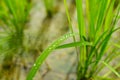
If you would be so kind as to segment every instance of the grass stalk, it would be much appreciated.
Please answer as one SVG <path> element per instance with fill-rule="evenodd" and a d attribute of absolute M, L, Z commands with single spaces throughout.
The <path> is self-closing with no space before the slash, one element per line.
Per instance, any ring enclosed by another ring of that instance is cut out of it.
<path fill-rule="evenodd" d="M 85 31 L 85 23 L 84 23 L 84 17 L 83 17 L 84 15 L 83 15 L 82 0 L 76 0 L 76 7 L 77 7 L 77 19 L 78 19 L 79 37 L 80 37 L 80 41 L 84 41 L 84 38 L 86 38 L 86 34 L 85 33 L 87 32 Z M 82 46 L 82 47 L 80 47 L 80 56 L 79 56 L 80 62 L 78 66 L 78 70 L 77 71 L 78 71 L 78 74 L 77 75 L 80 76 L 78 77 L 78 80 L 80 79 L 79 77 L 80 77 L 84 75 L 84 65 L 86 60 L 86 46 Z M 79 69 L 81 69 L 79 70 Z M 80 71 L 80 72 L 79 72 Z M 81 73 L 81 74 L 80 74 Z"/>
<path fill-rule="evenodd" d="M 71 17 L 70 19 L 69 9 L 68 9 L 66 0 L 64 0 L 64 4 L 65 8 L 68 21 L 69 25 L 69 26 L 71 33 L 74 33 L 72 26 Z M 79 53 L 76 46 L 75 47 L 77 55 L 77 63 L 79 63 Z M 73 36 L 73 40 L 75 44 L 76 41 L 75 36 Z"/>

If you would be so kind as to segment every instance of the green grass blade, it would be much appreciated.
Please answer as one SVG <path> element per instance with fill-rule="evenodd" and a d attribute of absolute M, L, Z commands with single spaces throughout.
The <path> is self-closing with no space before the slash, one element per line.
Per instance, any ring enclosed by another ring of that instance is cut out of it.
<path fill-rule="evenodd" d="M 69 12 L 67 5 L 67 4 L 66 0 L 64 0 L 64 4 L 66 12 L 67 17 L 69 24 L 69 26 L 71 33 L 74 33 L 72 26 L 72 24 Z M 75 36 L 73 36 L 73 41 L 76 42 Z"/>
<path fill-rule="evenodd" d="M 108 64 L 106 62 L 102 61 L 101 62 L 105 65 L 115 74 L 120 78 L 120 74 L 113 68 Z"/>
<path fill-rule="evenodd" d="M 82 4 L 82 0 L 76 0 L 77 14 L 78 23 L 79 33 L 80 41 L 84 41 L 84 37 L 83 39 L 84 36 L 86 39 L 86 35 L 85 24 L 83 12 Z M 79 55 L 80 62 L 80 66 L 83 67 L 84 67 L 84 64 L 86 60 L 86 46 L 82 46 L 81 48 L 80 46 L 80 57 Z M 82 72 L 83 72 L 83 71 L 82 70 Z"/>
<path fill-rule="evenodd" d="M 114 71 L 111 70 L 110 71 L 104 74 L 104 76 L 103 77 L 107 77 L 109 75 Z M 120 67 L 120 63 L 118 64 L 113 68 L 114 70 Z M 119 72 L 118 73 L 119 73 Z M 120 74 L 119 75 L 120 75 Z"/>
<path fill-rule="evenodd" d="M 112 0 L 110 4 L 109 8 L 106 14 L 107 14 L 105 18 L 105 24 L 104 31 L 108 30 L 110 25 L 111 25 L 113 17 L 114 17 L 113 12 L 114 4 L 115 0 Z"/>
<path fill-rule="evenodd" d="M 102 35 L 101 33 L 101 37 L 100 35 L 99 37 L 95 42 L 93 45 L 94 45 L 92 48 L 90 53 L 86 62 L 86 63 L 90 64 L 88 63 L 91 62 L 92 58 L 94 55 L 94 51 L 96 47 L 99 43 L 100 42 L 103 40 L 105 40 L 105 39 L 108 35 L 107 34 L 109 30 L 105 31 Z M 119 27 L 111 31 L 112 32 L 108 34 L 112 34 L 119 30 L 120 28 Z M 100 43 L 100 45 L 101 45 L 101 44 Z M 98 48 L 97 47 L 97 49 L 98 49 Z"/>
<path fill-rule="evenodd" d="M 97 17 L 96 19 L 97 9 L 96 10 L 97 4 L 95 0 L 86 0 L 87 11 L 87 15 L 89 27 L 89 31 L 88 29 L 89 35 L 88 33 L 90 40 L 94 40 L 94 39 L 95 35 L 94 37 L 95 31 L 95 25 Z"/>
<path fill-rule="evenodd" d="M 44 60 L 45 62 L 45 60 L 50 53 L 62 42 L 70 37 L 74 36 L 76 34 L 72 34 L 71 33 L 67 34 L 58 39 L 50 45 L 47 49 L 43 51 L 39 57 L 37 59 L 30 71 L 27 77 L 27 80 L 33 80 L 34 77 L 39 68 L 43 62 Z"/>
<path fill-rule="evenodd" d="M 111 35 L 115 32 L 120 29 L 120 28 L 117 28 L 113 30 L 107 35 L 106 36 L 102 41 L 102 44 L 99 45 L 101 46 L 97 48 L 97 50 L 101 50 L 100 51 L 96 59 L 96 61 L 94 65 L 92 66 L 94 67 L 92 71 L 91 69 L 92 73 L 91 74 L 94 72 L 97 67 L 98 64 L 103 56 L 104 56 L 106 48 L 110 39 Z M 91 62 L 92 58 L 90 61 L 87 62 Z"/>
<path fill-rule="evenodd" d="M 100 52 L 96 58 L 96 61 L 92 68 L 91 72 L 90 73 L 90 77 L 93 75 L 96 69 L 98 64 L 103 56 L 107 46 L 108 42 L 110 38 L 111 34 L 109 35 L 104 39 L 100 49 Z M 98 49 L 97 48 L 97 50 L 98 50 Z"/>
<path fill-rule="evenodd" d="M 82 4 L 82 0 L 76 0 L 77 13 L 78 25 L 80 38 L 82 41 L 83 36 L 85 36 L 85 26 L 83 13 Z"/>
<path fill-rule="evenodd" d="M 120 48 L 120 45 L 118 44 L 114 44 L 115 47 Z"/>
<path fill-rule="evenodd" d="M 85 66 L 86 70 L 87 70 L 89 66 L 92 62 L 93 58 L 96 53 L 95 49 L 96 50 L 100 50 L 100 53 L 99 51 L 100 54 L 98 54 L 95 62 L 97 62 L 92 66 L 95 68 L 92 68 L 90 77 L 92 74 L 93 76 L 93 74 L 96 69 L 95 67 L 97 67 L 97 65 L 101 58 L 104 53 L 105 49 L 107 45 L 106 43 L 109 43 L 106 41 L 109 41 L 110 36 L 115 32 L 120 29 L 120 28 L 117 28 L 113 30 L 108 34 L 107 33 L 109 32 L 107 31 L 106 31 L 101 35 L 97 41 L 94 42 L 96 43 L 92 45 L 94 45 L 91 50 L 86 61 L 86 65 Z M 102 41 L 102 43 L 100 43 L 99 47 L 100 45 L 101 47 L 102 48 L 98 47 L 97 49 L 97 47 L 99 43 L 100 42 Z M 106 34 L 107 34 L 108 35 L 106 35 Z M 104 43 L 104 44 L 103 45 L 103 43 Z M 85 70 L 85 72 L 86 72 L 86 71 Z"/>
<path fill-rule="evenodd" d="M 98 33 L 99 29 L 100 31 L 104 20 L 105 14 L 105 13 L 107 10 L 107 2 L 109 1 L 105 0 L 101 0 L 100 9 L 99 10 L 97 23 L 96 29 L 96 33 Z"/>
<path fill-rule="evenodd" d="M 99 55 L 96 59 L 97 59 L 97 62 L 95 63 L 98 63 L 104 54 L 104 52 L 110 39 L 111 35 L 111 32 L 108 36 L 107 35 L 105 39 L 104 39 L 102 44 L 101 47 Z"/>
<path fill-rule="evenodd" d="M 16 5 L 15 0 L 12 1 L 8 0 L 4 0 L 5 3 L 7 7 L 11 14 L 12 13 L 16 19 L 16 12 L 15 11 L 17 10 L 14 9 L 15 5 L 14 7 L 15 3 Z M 12 5 L 12 3 L 13 3 L 13 4 Z"/>
<path fill-rule="evenodd" d="M 66 12 L 67 18 L 68 18 L 69 26 L 70 29 L 72 33 L 74 33 L 73 30 L 71 20 L 70 15 L 68 9 L 66 0 L 64 0 L 64 4 Z"/>
<path fill-rule="evenodd" d="M 60 49 L 73 47 L 80 46 L 78 47 L 83 46 L 92 46 L 92 42 L 86 42 L 88 41 L 84 42 L 76 42 L 65 44 L 59 46 L 55 49 Z"/>
<path fill-rule="evenodd" d="M 92 79 L 97 80 L 115 80 L 117 79 L 105 77 L 99 76 L 94 76 L 94 78 Z"/>
<path fill-rule="evenodd" d="M 72 26 L 71 17 L 70 19 L 69 9 L 68 9 L 66 0 L 64 0 L 64 4 L 65 8 L 68 21 L 69 25 L 69 26 L 71 33 L 74 33 Z M 76 51 L 77 55 L 77 61 L 79 64 L 79 54 L 77 48 L 77 46 L 75 46 Z M 73 36 L 73 42 L 76 42 L 75 36 Z"/>
<path fill-rule="evenodd" d="M 120 57 L 115 53 L 116 49 L 114 49 L 105 57 L 104 61 L 108 63 L 109 63 L 117 57 Z M 97 74 L 106 66 L 102 64 L 101 64 L 96 71 L 95 74 Z M 105 53 L 107 53 L 106 51 Z M 114 53 L 114 54 L 113 55 L 113 53 Z"/>

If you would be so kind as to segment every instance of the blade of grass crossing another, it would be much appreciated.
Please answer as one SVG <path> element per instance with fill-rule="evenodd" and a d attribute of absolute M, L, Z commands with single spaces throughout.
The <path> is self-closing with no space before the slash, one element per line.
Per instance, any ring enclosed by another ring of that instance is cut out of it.
<path fill-rule="evenodd" d="M 113 9 L 115 0 L 112 0 L 110 4 L 109 9 L 107 12 L 107 14 L 105 18 L 105 24 L 104 31 L 108 30 L 110 25 L 111 25 L 113 17 L 114 17 L 113 13 Z"/>
<path fill-rule="evenodd" d="M 79 31 L 80 41 L 84 41 L 84 40 L 83 36 L 84 38 L 86 33 L 85 30 L 85 26 L 83 13 L 82 4 L 82 0 L 76 0 L 77 13 L 78 25 Z M 81 48 L 80 46 L 80 57 L 79 55 L 80 61 L 80 66 L 83 67 L 84 67 L 84 64 L 86 60 L 86 46 L 82 46 Z"/>
<path fill-rule="evenodd" d="M 87 13 L 87 15 L 89 27 L 89 32 L 88 30 L 89 33 L 88 34 L 90 39 L 91 40 L 89 41 L 94 40 L 95 28 L 96 15 L 95 14 L 97 13 L 96 10 L 97 5 L 95 0 L 86 0 L 86 5 L 87 9 L 86 7 Z"/>
<path fill-rule="evenodd" d="M 90 53 L 89 52 L 88 59 L 86 60 L 85 68 L 86 68 L 85 74 L 87 72 L 87 70 L 92 61 L 92 60 L 93 57 L 96 53 L 95 53 L 95 48 L 96 50 L 100 48 L 98 48 L 96 49 L 96 47 L 102 39 L 103 41 L 106 40 L 110 34 L 112 34 L 118 30 L 119 30 L 120 28 L 117 28 L 111 31 L 111 33 L 108 34 L 108 35 L 106 35 L 108 33 L 109 30 L 108 31 L 106 31 L 101 35 L 98 40 L 95 41 L 95 43 L 94 43 Z M 93 68 L 93 71 L 91 70 L 92 72 L 91 73 L 93 73 L 94 72 L 94 68 Z M 98 65 L 94 65 L 94 67 Z M 96 62 L 99 62 L 99 61 L 96 61 Z M 103 54 L 103 52 L 101 54 Z M 97 58 L 98 59 L 99 56 Z M 101 44 L 100 44 L 101 45 Z M 104 47 L 104 46 L 103 46 Z M 101 48 L 102 49 L 102 48 Z M 92 74 L 91 74 L 92 75 Z"/>
<path fill-rule="evenodd" d="M 120 78 L 120 75 L 117 71 L 104 61 L 100 61 L 105 65 L 115 74 Z"/>
<path fill-rule="evenodd" d="M 114 44 L 115 47 L 120 48 L 120 45 L 118 44 Z"/>
<path fill-rule="evenodd" d="M 64 4 L 66 12 L 67 18 L 68 18 L 69 26 L 70 29 L 73 34 L 73 30 L 71 20 L 68 9 L 66 0 L 64 0 Z"/>
<path fill-rule="evenodd" d="M 71 17 L 70 19 L 69 10 L 68 9 L 66 0 L 64 0 L 64 4 L 66 12 L 67 18 L 68 18 L 69 26 L 71 33 L 74 33 L 72 26 Z M 78 59 L 77 57 L 77 61 L 79 64 L 79 55 L 76 45 L 75 47 L 77 55 Z M 73 40 L 75 44 L 76 41 L 75 36 L 73 36 Z"/>
<path fill-rule="evenodd" d="M 106 49 L 109 39 L 110 41 L 111 34 L 107 35 L 109 36 L 105 36 L 107 37 L 104 39 L 102 44 L 100 48 L 100 52 L 97 57 L 96 60 L 95 64 L 92 66 L 92 70 L 91 70 L 90 74 L 89 78 L 90 77 L 94 74 L 99 62 L 100 62 L 101 59 L 104 55 L 104 53 Z M 99 50 L 98 48 L 97 50 Z"/>
<path fill-rule="evenodd" d="M 111 69 L 109 72 L 105 73 L 103 77 L 108 77 L 113 71 Z M 115 72 L 116 69 L 120 67 L 120 63 L 118 64 L 114 67 L 113 68 Z M 120 72 L 116 72 L 116 73 L 120 75 Z M 106 65 L 105 64 L 105 66 L 106 66 Z"/>
<path fill-rule="evenodd" d="M 79 30 L 80 40 L 84 39 L 83 38 L 84 35 L 85 37 L 85 27 L 84 18 L 82 6 L 82 0 L 76 0 L 77 13 L 78 25 Z"/>
<path fill-rule="evenodd" d="M 113 54 L 116 50 L 117 49 L 113 49 L 105 58 L 104 61 L 108 63 L 109 64 L 112 60 L 116 58 L 116 54 L 117 53 Z M 103 70 L 102 69 L 106 66 L 103 64 L 101 64 L 97 69 L 95 73 L 96 74 L 101 73 L 99 72 Z M 105 53 L 107 53 L 106 51 Z M 109 48 L 109 47 L 108 46 L 108 48 Z M 118 56 L 118 55 L 117 54 L 117 56 Z"/>
<path fill-rule="evenodd" d="M 118 11 L 115 12 L 117 13 L 115 18 L 110 28 L 107 29 L 109 30 L 107 30 L 103 33 L 101 35 L 98 39 L 95 40 L 95 42 L 94 46 L 98 46 L 97 45 L 100 41 L 100 39 L 101 41 L 103 37 L 108 36 L 106 35 L 111 33 L 112 34 L 118 30 L 120 29 L 119 27 L 115 29 L 114 28 L 117 21 L 118 13 L 119 15 L 120 5 L 118 8 Z M 94 47 L 92 51 L 91 49 L 91 52 L 88 58 L 90 58 L 88 60 L 90 59 L 91 62 L 92 57 L 94 53 L 93 54 Z M 88 62 L 90 62 L 88 61 L 86 61 Z M 111 7 L 112 7 L 112 6 L 111 5 Z"/>
<path fill-rule="evenodd" d="M 99 36 L 102 29 L 103 22 L 105 17 L 105 14 L 107 10 L 108 5 L 107 7 L 108 1 L 109 0 L 101 0 L 100 5 L 99 9 L 100 7 L 97 19 L 96 30 L 95 34 L 96 36 L 95 35 L 96 39 L 95 37 L 96 40 Z"/>
<path fill-rule="evenodd" d="M 41 65 L 45 60 L 50 53 L 61 43 L 65 40 L 69 38 L 70 37 L 74 36 L 75 34 L 70 33 L 68 34 L 67 34 L 58 39 L 50 45 L 47 49 L 42 52 L 40 56 L 39 56 L 34 64 L 31 69 L 27 77 L 27 80 L 33 80 L 34 77 L 36 73 Z"/>
<path fill-rule="evenodd" d="M 56 49 L 68 48 L 72 47 L 81 46 L 87 45 L 88 46 L 92 46 L 92 42 L 86 42 L 88 41 L 84 42 L 86 41 L 82 42 L 76 42 L 65 44 L 58 46 Z"/>
<path fill-rule="evenodd" d="M 10 12 L 14 15 L 15 19 L 17 18 L 16 16 L 16 12 L 15 11 L 17 10 L 14 10 L 15 5 L 14 7 L 15 3 L 16 5 L 15 0 L 11 1 L 10 0 L 4 0 L 5 3 Z M 11 2 L 12 2 L 14 3 L 12 4 Z"/>
<path fill-rule="evenodd" d="M 120 29 L 118 28 L 116 29 L 115 29 L 109 32 L 108 36 L 107 34 L 106 36 L 103 40 L 103 41 L 100 48 L 98 49 L 97 47 L 97 50 L 101 49 L 100 50 L 100 51 L 97 58 L 96 57 L 96 61 L 94 65 L 93 66 L 92 70 L 91 71 L 91 75 L 90 76 L 94 74 L 94 72 L 96 69 L 98 64 L 101 60 L 105 53 L 106 48 L 108 44 L 112 34 L 118 30 Z"/>

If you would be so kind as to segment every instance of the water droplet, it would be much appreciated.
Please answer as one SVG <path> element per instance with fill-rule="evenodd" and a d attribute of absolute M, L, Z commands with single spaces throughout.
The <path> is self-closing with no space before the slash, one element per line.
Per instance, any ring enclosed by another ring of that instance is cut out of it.
<path fill-rule="evenodd" d="M 51 48 L 50 46 L 49 50 L 53 49 Z"/>
<path fill-rule="evenodd" d="M 69 35 L 72 36 L 72 34 Z"/>
<path fill-rule="evenodd" d="M 36 66 L 36 64 L 32 65 L 35 66 Z"/>
<path fill-rule="evenodd" d="M 54 48 L 56 45 L 53 45 Z"/>

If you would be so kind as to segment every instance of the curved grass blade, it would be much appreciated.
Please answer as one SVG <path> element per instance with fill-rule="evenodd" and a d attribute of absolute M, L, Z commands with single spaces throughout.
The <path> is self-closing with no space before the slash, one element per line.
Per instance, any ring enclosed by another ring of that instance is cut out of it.
<path fill-rule="evenodd" d="M 107 35 L 106 35 L 108 32 L 109 31 L 105 31 L 99 38 L 100 39 L 97 39 L 93 45 L 94 45 L 94 46 L 91 51 L 87 60 L 86 63 L 88 62 L 89 65 L 89 61 L 90 63 L 94 54 L 94 52 L 93 54 L 94 50 L 99 42 L 102 40 L 105 40 L 106 39 L 108 35 L 112 34 L 119 30 L 120 28 L 119 27 L 115 29 L 114 29 Z M 97 49 L 98 49 L 98 48 L 97 47 Z"/>
<path fill-rule="evenodd" d="M 109 33 L 103 41 L 101 47 L 100 46 L 100 51 L 97 58 L 96 57 L 96 61 L 94 65 L 93 66 L 92 70 L 91 71 L 91 75 L 95 73 L 94 72 L 96 69 L 98 64 L 104 55 L 105 53 L 105 51 L 109 41 L 112 34 L 112 33 L 113 32 Z"/>
<path fill-rule="evenodd" d="M 120 45 L 118 44 L 114 44 L 115 47 L 120 48 Z"/>
<path fill-rule="evenodd" d="M 119 57 L 118 54 L 115 53 L 116 49 L 113 49 L 106 57 L 104 60 L 105 62 L 110 63 L 111 61 L 117 57 Z M 99 67 L 96 71 L 95 74 L 98 74 L 101 70 L 102 72 L 102 69 L 106 66 L 103 64 L 100 66 Z M 114 53 L 114 54 L 113 55 L 113 53 Z"/>
<path fill-rule="evenodd" d="M 96 36 L 97 38 L 100 30 L 101 30 L 105 16 L 107 9 L 108 5 L 107 7 L 108 1 L 106 0 L 101 0 L 100 7 L 98 15 L 98 18 L 96 27 L 96 31 L 95 34 L 96 32 Z"/>
<path fill-rule="evenodd" d="M 120 29 L 120 28 L 115 28 L 117 29 L 113 29 L 108 35 L 108 31 L 106 31 L 98 38 L 100 39 L 97 39 L 93 45 L 94 45 L 89 55 L 88 54 L 88 59 L 86 60 L 86 64 L 85 65 L 86 69 L 85 74 L 87 70 L 89 65 L 91 64 L 93 56 L 96 54 L 94 53 L 95 49 L 98 50 L 99 48 L 96 49 L 96 47 L 101 40 L 105 42 L 103 43 L 106 43 L 105 41 L 105 39 L 106 41 L 109 36 L 110 35 L 111 35 L 115 32 Z M 97 63 L 101 60 L 99 59 L 98 61 L 98 58 L 99 57 L 100 59 L 101 56 L 100 54 L 102 54 L 103 54 L 103 53 L 105 51 L 102 50 L 103 52 L 101 52 L 100 53 L 99 55 L 99 56 L 98 55 L 97 58 L 96 63 L 94 66 L 94 67 L 98 66 L 96 64 L 97 64 L 99 64 Z M 92 74 L 93 73 L 95 69 L 95 68 L 91 68 L 94 69 L 94 70 L 91 70 L 91 76 Z M 99 44 L 101 45 L 101 49 L 102 49 L 103 46 L 104 48 L 104 44 L 103 45 Z"/>
<path fill-rule="evenodd" d="M 103 77 L 108 77 L 112 72 L 113 71 L 108 71 L 110 72 L 105 73 Z M 116 69 L 120 67 L 120 63 L 118 64 L 113 68 Z M 119 72 L 118 71 L 118 73 L 119 73 Z"/>
<path fill-rule="evenodd" d="M 89 45 L 87 46 L 92 46 L 92 42 L 89 42 L 86 41 L 82 42 L 76 42 L 65 44 L 58 46 L 56 49 L 68 48 L 73 47 L 80 46 L 84 46 Z"/>
<path fill-rule="evenodd" d="M 100 61 L 105 65 L 115 74 L 120 78 L 120 75 L 117 71 L 104 61 Z"/>
<path fill-rule="evenodd" d="M 45 60 L 50 53 L 62 42 L 70 37 L 74 36 L 76 34 L 69 33 L 65 35 L 58 39 L 54 42 L 45 50 L 44 50 L 41 54 L 37 59 L 30 71 L 27 77 L 27 80 L 33 80 L 34 77 L 37 71 L 41 65 Z"/>

